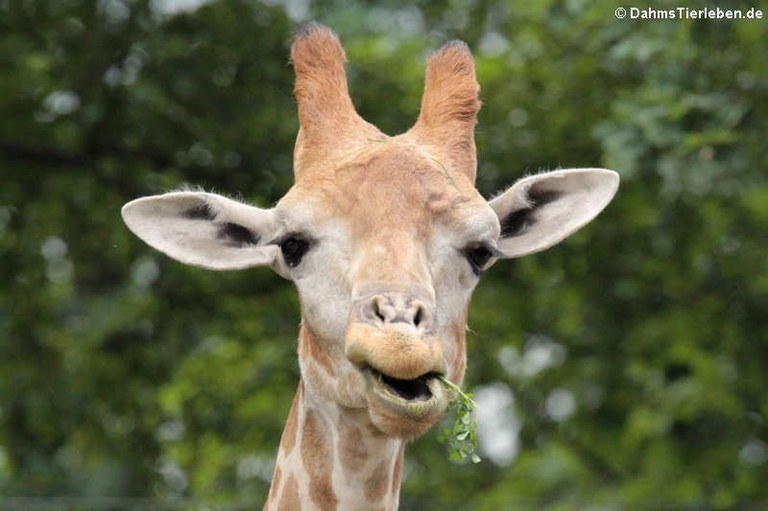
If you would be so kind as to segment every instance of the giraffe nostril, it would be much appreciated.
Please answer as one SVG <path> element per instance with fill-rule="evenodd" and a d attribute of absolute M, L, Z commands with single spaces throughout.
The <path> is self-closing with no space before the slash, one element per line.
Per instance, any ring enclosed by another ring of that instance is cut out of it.
<path fill-rule="evenodd" d="M 423 309 L 421 306 L 417 306 L 417 309 L 413 319 L 413 323 L 415 327 L 419 327 L 422 321 L 424 315 L 423 313 Z"/>
<path fill-rule="evenodd" d="M 373 300 L 372 305 L 372 310 L 373 314 L 380 322 L 385 323 L 387 319 L 382 310 L 382 306 L 380 302 L 380 298 L 377 297 Z"/>
<path fill-rule="evenodd" d="M 360 301 L 358 316 L 362 321 L 383 328 L 396 324 L 407 325 L 420 330 L 431 330 L 434 315 L 424 300 L 406 295 L 391 293 L 382 293 L 374 296 L 370 296 Z"/>

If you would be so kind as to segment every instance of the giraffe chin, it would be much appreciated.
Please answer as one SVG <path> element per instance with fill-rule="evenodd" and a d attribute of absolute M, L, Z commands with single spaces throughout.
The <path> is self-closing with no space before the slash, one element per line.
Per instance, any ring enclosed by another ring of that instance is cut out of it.
<path fill-rule="evenodd" d="M 412 380 L 401 380 L 389 377 L 370 368 L 365 368 L 364 373 L 367 385 L 367 397 L 369 413 L 373 424 L 386 435 L 410 440 L 422 435 L 435 423 L 444 412 L 448 404 L 448 397 L 437 375 L 431 373 Z"/>

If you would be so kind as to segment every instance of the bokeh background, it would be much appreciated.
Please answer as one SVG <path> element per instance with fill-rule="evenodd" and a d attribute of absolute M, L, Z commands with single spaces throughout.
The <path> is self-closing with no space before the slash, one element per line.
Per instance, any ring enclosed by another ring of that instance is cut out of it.
<path fill-rule="evenodd" d="M 602 166 L 621 172 L 622 190 L 592 225 L 549 252 L 495 265 L 481 280 L 470 312 L 468 388 L 480 404 L 480 465 L 451 463 L 436 429 L 409 447 L 401 502 L 403 510 L 768 510 L 768 15 L 766 1 L 720 3 L 720 8 L 763 9 L 764 20 L 616 20 L 618 1 L 548 0 L 519 1 L 459 0 L 365 2 L 352 0 L 0 0 L 0 508 L 14 510 L 259 510 L 267 491 L 278 440 L 299 377 L 295 356 L 299 311 L 294 288 L 265 269 L 220 274 L 183 266 L 152 251 L 129 233 L 118 216 L 123 202 L 191 183 L 268 207 L 290 187 L 291 153 L 297 126 L 288 51 L 293 32 L 308 19 L 332 25 L 346 45 L 351 93 L 361 114 L 391 135 L 406 130 L 417 117 L 426 55 L 451 38 L 465 39 L 475 53 L 484 104 L 478 125 L 479 189 L 488 197 L 524 174 L 557 167 Z M 677 4 L 659 0 L 651 6 L 673 9 Z"/>

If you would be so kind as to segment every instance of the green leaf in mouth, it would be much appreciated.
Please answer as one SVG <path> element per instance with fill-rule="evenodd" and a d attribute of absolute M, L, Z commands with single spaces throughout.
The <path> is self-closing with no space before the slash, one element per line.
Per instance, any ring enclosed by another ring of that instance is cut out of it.
<path fill-rule="evenodd" d="M 463 392 L 460 387 L 441 375 L 437 377 L 453 396 L 448 410 L 454 415 L 453 428 L 444 428 L 438 438 L 440 442 L 445 443 L 449 451 L 449 459 L 459 461 L 470 460 L 474 463 L 479 463 L 481 459 L 477 452 L 477 429 L 478 425 L 475 411 L 478 405 L 472 398 L 472 394 Z"/>

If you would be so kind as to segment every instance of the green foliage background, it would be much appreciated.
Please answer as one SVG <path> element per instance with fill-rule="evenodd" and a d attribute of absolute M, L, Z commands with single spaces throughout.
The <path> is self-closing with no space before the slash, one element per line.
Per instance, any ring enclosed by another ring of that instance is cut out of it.
<path fill-rule="evenodd" d="M 158 0 L 1 0 L 0 13 L 0 508 L 20 509 L 253 509 L 264 500 L 278 439 L 299 376 L 294 353 L 299 311 L 292 286 L 263 269 L 224 274 L 184 267 L 157 254 L 129 234 L 118 215 L 127 200 L 191 183 L 269 206 L 291 186 L 291 150 L 297 127 L 288 54 L 292 32 L 308 18 L 333 26 L 347 46 L 351 92 L 361 114 L 389 133 L 405 131 L 417 116 L 426 54 L 451 38 L 462 38 L 474 49 L 484 104 L 477 133 L 481 190 L 487 197 L 525 173 L 560 166 L 604 166 L 621 172 L 623 185 L 615 201 L 590 227 L 549 252 L 497 265 L 484 276 L 472 303 L 466 388 L 512 396 L 500 411 L 517 443 L 512 460 L 453 465 L 432 432 L 408 448 L 402 509 L 523 510 L 743 510 L 768 508 L 768 72 L 768 21 L 615 20 L 616 2 L 447 0 L 409 2 L 222 0 L 172 14 Z M 761 8 L 768 17 L 768 4 L 732 2 L 729 8 Z"/>

